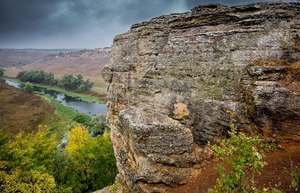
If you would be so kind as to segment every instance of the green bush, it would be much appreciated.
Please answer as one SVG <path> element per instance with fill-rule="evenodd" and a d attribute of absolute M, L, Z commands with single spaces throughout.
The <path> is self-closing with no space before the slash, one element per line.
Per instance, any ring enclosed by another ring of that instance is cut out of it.
<path fill-rule="evenodd" d="M 81 113 L 77 113 L 74 117 L 73 120 L 77 122 L 78 123 L 84 123 L 86 120 L 85 115 Z"/>
<path fill-rule="evenodd" d="M 267 164 L 263 159 L 265 152 L 269 147 L 269 145 L 265 145 L 262 137 L 258 136 L 252 137 L 245 134 L 241 132 L 237 132 L 237 129 L 233 123 L 230 125 L 229 138 L 221 140 L 220 142 L 212 146 L 215 153 L 215 156 L 229 165 L 229 171 L 226 171 L 225 165 L 218 164 L 216 168 L 219 174 L 219 176 L 213 189 L 210 190 L 210 192 L 219 192 L 217 193 L 230 192 L 242 193 L 253 192 L 263 192 L 255 187 L 256 183 L 254 179 L 254 174 L 259 174 L 261 169 Z M 232 119 L 234 120 L 234 114 L 231 112 L 229 112 Z M 280 192 L 279 190 L 273 189 L 272 192 Z"/>
<path fill-rule="evenodd" d="M 24 87 L 23 90 L 28 93 L 30 94 L 33 93 L 34 89 L 33 85 L 29 82 L 26 82 Z"/>
<path fill-rule="evenodd" d="M 91 120 L 89 126 L 91 132 L 92 130 L 92 132 L 94 136 L 94 137 L 98 135 L 102 135 L 105 131 L 109 131 L 110 130 L 109 126 L 106 121 L 106 115 L 104 114 L 96 114 L 98 115 L 94 115 Z"/>
<path fill-rule="evenodd" d="M 293 192 L 297 192 L 299 191 L 300 181 L 300 168 L 297 166 L 296 166 L 290 171 L 290 175 L 292 178 L 292 182 L 290 186 Z"/>

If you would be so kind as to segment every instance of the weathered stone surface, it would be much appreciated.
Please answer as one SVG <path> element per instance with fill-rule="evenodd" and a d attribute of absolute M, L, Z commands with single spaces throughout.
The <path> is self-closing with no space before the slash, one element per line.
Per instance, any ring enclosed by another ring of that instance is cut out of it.
<path fill-rule="evenodd" d="M 253 97 L 253 101 L 255 108 L 255 110 L 252 115 L 252 119 L 261 127 L 266 127 L 263 129 L 267 129 L 268 134 L 278 138 L 288 138 L 296 140 L 300 140 L 300 90 L 298 86 L 291 91 L 288 87 L 285 86 L 285 82 L 286 80 L 282 80 L 289 76 L 288 72 L 277 73 L 273 71 L 274 67 L 270 67 L 268 72 L 253 79 L 258 81 L 253 81 L 252 88 L 250 89 Z M 290 84 L 299 84 L 299 80 L 294 79 L 290 80 Z M 265 76 L 264 80 L 261 80 L 261 76 Z M 266 67 L 262 67 L 262 71 L 266 69 Z"/>
<path fill-rule="evenodd" d="M 157 17 L 149 21 L 133 25 L 129 31 L 115 37 L 108 65 L 103 69 L 102 74 L 105 80 L 109 83 L 108 92 L 108 117 L 112 130 L 111 134 L 117 158 L 119 173 L 119 179 L 128 185 L 139 184 L 143 187 L 153 187 L 144 192 L 157 191 L 162 184 L 170 185 L 183 183 L 203 161 L 211 158 L 211 153 L 205 146 L 208 141 L 213 142 L 216 137 L 224 135 L 228 129 L 231 117 L 227 114 L 228 109 L 236 115 L 236 123 L 239 127 L 247 129 L 250 122 L 256 125 L 258 129 L 271 136 L 300 140 L 300 66 L 299 62 L 300 52 L 300 3 L 276 3 L 262 3 L 233 7 L 229 7 L 217 4 L 197 7 L 190 12 Z"/>
<path fill-rule="evenodd" d="M 135 182 L 141 181 L 145 181 L 149 183 L 164 183 L 170 185 L 184 183 L 187 178 L 192 171 L 190 167 L 197 163 L 200 163 L 205 158 L 201 158 L 202 149 L 193 143 L 193 135 L 190 129 L 187 128 L 179 122 L 160 113 L 148 109 L 140 108 L 129 108 L 120 112 L 119 118 L 116 124 L 116 128 L 112 132 L 112 137 L 115 148 L 116 155 L 119 161 L 118 165 L 120 174 L 121 175 L 128 180 Z"/>

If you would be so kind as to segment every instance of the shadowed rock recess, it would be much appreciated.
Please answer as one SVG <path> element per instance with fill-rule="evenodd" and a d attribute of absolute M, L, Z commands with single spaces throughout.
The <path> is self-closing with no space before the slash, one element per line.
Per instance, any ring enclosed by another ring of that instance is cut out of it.
<path fill-rule="evenodd" d="M 172 186 L 186 183 L 191 175 L 205 165 L 212 158 L 212 151 L 205 144 L 225 135 L 231 121 L 228 109 L 235 114 L 235 124 L 246 132 L 258 131 L 266 136 L 289 140 L 300 140 L 300 3 L 262 3 L 231 7 L 216 4 L 194 7 L 191 12 L 161 16 L 146 22 L 134 24 L 128 32 L 115 37 L 108 64 L 103 68 L 102 75 L 108 84 L 108 118 L 111 125 L 111 138 L 113 142 L 119 173 L 117 179 L 122 185 L 124 192 L 139 189 L 140 192 L 164 192 L 164 186 Z"/>

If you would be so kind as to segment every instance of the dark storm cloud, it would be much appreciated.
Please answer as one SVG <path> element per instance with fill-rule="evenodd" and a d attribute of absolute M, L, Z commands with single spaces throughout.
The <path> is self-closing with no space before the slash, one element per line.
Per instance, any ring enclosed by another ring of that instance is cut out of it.
<path fill-rule="evenodd" d="M 61 47 L 60 42 L 64 47 L 68 47 L 67 43 L 67 39 L 69 39 L 71 46 L 79 47 L 94 47 L 109 46 L 114 36 L 129 29 L 130 25 L 134 23 L 149 19 L 152 17 L 177 11 L 181 11 L 185 10 L 185 4 L 178 0 L 163 1 L 159 0 L 109 0 L 111 1 L 103 0 L 1 0 L 0 7 L 0 27 L 1 25 L 0 35 L 1 47 L 9 47 L 17 45 L 17 42 L 24 43 L 29 42 L 31 44 L 23 47 L 35 47 L 34 42 L 40 42 L 38 46 L 46 46 L 48 40 L 53 39 L 48 44 L 55 44 Z M 78 46 L 74 43 L 75 40 L 78 44 Z"/>
<path fill-rule="evenodd" d="M 269 2 L 273 0 L 218 0 L 214 1 L 208 0 L 185 0 L 188 7 L 189 8 L 196 7 L 194 6 L 200 5 L 214 3 L 218 3 L 229 6 L 239 5 L 251 3 L 260 2 Z"/>
<path fill-rule="evenodd" d="M 177 12 L 184 12 L 199 4 L 220 3 L 231 6 L 238 4 L 258 2 L 254 0 L 243 1 L 233 0 L 228 1 L 224 0 L 163 0 L 68 0 L 1 0 L 0 5 L 0 47 L 42 47 L 46 48 L 65 47 L 89 48 L 98 47 L 110 46 L 114 36 L 129 29 L 132 24 L 150 19 L 157 16 Z"/>
<path fill-rule="evenodd" d="M 33 29 L 33 30 L 37 29 L 47 20 L 49 15 L 54 12 L 57 7 L 59 1 L 41 1 L 27 0 L 23 1 L 17 0 L 2 0 L 0 4 L 0 13 L 1 33 L 6 32 L 12 32 L 20 30 L 28 30 Z"/>
<path fill-rule="evenodd" d="M 45 31 L 55 31 L 59 29 L 62 30 L 81 26 L 97 20 L 103 24 L 108 24 L 111 22 L 123 22 L 120 24 L 128 24 L 150 18 L 157 14 L 163 13 L 171 7 L 176 1 L 172 0 L 172 1 L 146 0 L 142 1 L 138 0 L 125 0 L 127 1 L 113 0 L 108 1 L 100 0 L 21 0 L 2 0 L 0 4 L 0 11 L 1 33 L 23 31 L 27 32 L 38 30 Z"/>

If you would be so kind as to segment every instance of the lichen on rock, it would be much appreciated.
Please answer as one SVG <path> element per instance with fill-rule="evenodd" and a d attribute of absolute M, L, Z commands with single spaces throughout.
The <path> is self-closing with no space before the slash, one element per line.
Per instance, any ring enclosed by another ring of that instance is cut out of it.
<path fill-rule="evenodd" d="M 269 136 L 296 140 L 300 140 L 300 88 L 299 84 L 300 30 L 300 4 L 276 2 L 277 3 L 261 3 L 230 7 L 217 4 L 195 7 L 191 12 L 161 16 L 148 21 L 133 25 L 129 31 L 115 37 L 108 64 L 103 68 L 102 75 L 109 85 L 108 90 L 108 119 L 111 125 L 111 136 L 114 146 L 119 173 L 118 180 L 129 188 L 135 185 L 139 185 L 143 192 L 163 192 L 163 185 L 171 186 L 185 183 L 195 170 L 211 158 L 212 154 L 206 144 L 213 141 L 218 137 L 224 136 L 229 129 L 230 117 L 226 111 L 230 109 L 236 116 L 236 125 L 242 128 L 247 128 L 250 121 L 258 128 L 263 128 Z"/>

